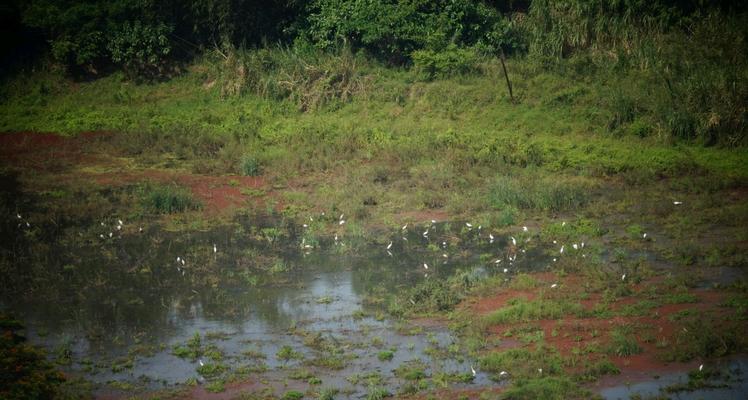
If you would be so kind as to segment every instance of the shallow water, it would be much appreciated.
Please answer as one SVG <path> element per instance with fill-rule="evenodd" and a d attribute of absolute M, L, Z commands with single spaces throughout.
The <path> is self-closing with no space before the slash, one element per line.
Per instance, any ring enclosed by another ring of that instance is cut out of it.
<path fill-rule="evenodd" d="M 30 340 L 47 348 L 52 358 L 72 361 L 62 368 L 98 383 L 132 384 L 137 389 L 167 388 L 192 379 L 204 381 L 197 369 L 200 362 L 212 363 L 205 354 L 195 359 L 177 357 L 173 353 L 175 346 L 184 345 L 198 332 L 203 345 L 219 349 L 223 356 L 219 362 L 232 370 L 249 369 L 248 379 L 283 382 L 289 374 L 303 367 L 322 380 L 322 386 L 342 388 L 347 395 L 354 397 L 365 394 L 371 381 L 394 393 L 409 383 L 394 376 L 393 369 L 419 359 L 427 375 L 443 374 L 469 374 L 474 363 L 445 328 L 410 326 L 388 319 L 379 301 L 420 281 L 448 276 L 460 269 L 476 274 L 495 273 L 501 269 L 488 258 L 506 258 L 507 237 L 489 244 L 487 236 L 476 232 L 445 232 L 445 225 L 433 226 L 428 238 L 420 231 L 398 232 L 390 238 L 394 243 L 388 252 L 385 244 L 313 236 L 300 227 L 290 227 L 271 242 L 262 228 L 271 229 L 277 221 L 240 218 L 235 223 L 205 232 L 171 233 L 154 226 L 140 231 L 126 224 L 120 231 L 113 221 L 64 233 L 65 240 L 53 240 L 44 259 L 53 273 L 41 279 L 43 291 L 31 296 L 4 296 L 2 304 L 24 319 Z M 312 338 L 342 350 L 336 355 L 345 361 L 341 371 L 312 365 L 309 361 L 331 356 L 309 342 Z M 548 257 L 530 246 L 525 254 L 519 251 L 511 272 L 547 265 Z M 303 360 L 278 360 L 277 353 L 285 345 L 302 354 Z M 478 371 L 471 384 L 453 384 L 475 387 L 492 384 L 487 374 Z M 17 260 L 38 260 L 38 250 L 33 248 L 26 257 L 20 250 Z M 381 350 L 393 351 L 393 359 L 381 361 L 377 356 Z M 374 381 L 350 377 L 369 373 L 379 374 Z M 106 392 L 112 388 L 102 384 L 98 390 Z M 313 248 L 304 248 L 304 243 L 314 243 Z M 256 272 L 262 264 L 265 272 Z"/>
<path fill-rule="evenodd" d="M 723 400 L 744 399 L 748 391 L 748 382 L 743 374 L 748 370 L 748 359 L 743 358 L 724 361 L 708 368 L 718 369 L 724 375 L 717 379 L 709 379 L 710 383 L 715 386 L 725 386 L 687 391 L 680 391 L 668 393 L 665 388 L 688 383 L 689 379 L 688 373 L 683 372 L 667 374 L 660 376 L 656 379 L 653 378 L 627 385 L 621 385 L 604 389 L 600 391 L 602 397 L 609 400 L 621 400 L 633 398 L 648 398 L 664 395 L 668 398 L 683 400 L 697 400 L 702 399 Z"/>

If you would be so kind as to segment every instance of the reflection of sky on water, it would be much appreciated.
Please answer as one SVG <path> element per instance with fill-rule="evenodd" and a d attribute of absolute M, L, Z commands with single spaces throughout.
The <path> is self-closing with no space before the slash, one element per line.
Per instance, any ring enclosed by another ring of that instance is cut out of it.
<path fill-rule="evenodd" d="M 313 333 L 341 346 L 348 361 L 343 371 L 333 371 L 307 366 L 327 386 L 350 387 L 347 376 L 375 371 L 384 377 L 387 386 L 394 392 L 404 382 L 394 377 L 393 369 L 408 361 L 420 359 L 429 367 L 429 372 L 469 373 L 471 361 L 462 359 L 432 359 L 427 353 L 437 347 L 444 351 L 455 339 L 444 329 L 431 327 L 414 336 L 395 334 L 394 322 L 370 317 L 377 310 L 364 305 L 364 297 L 377 287 L 376 296 L 411 286 L 419 281 L 449 275 L 459 266 L 477 262 L 478 248 L 469 259 L 455 257 L 446 263 L 437 258 L 442 254 L 425 250 L 430 240 L 411 233 L 409 240 L 392 247 L 392 256 L 378 246 L 359 246 L 356 251 L 339 254 L 331 242 L 325 251 L 318 249 L 304 256 L 293 246 L 264 247 L 231 230 L 220 228 L 213 232 L 197 232 L 178 237 L 174 234 L 151 231 L 146 235 L 124 236 L 116 242 L 63 249 L 66 254 L 78 252 L 76 268 L 95 277 L 109 267 L 108 284 L 83 290 L 75 286 L 75 279 L 60 283 L 58 302 L 41 298 L 37 301 L 17 302 L 6 298 L 5 303 L 25 319 L 32 342 L 44 345 L 52 355 L 65 343 L 73 352 L 73 364 L 68 369 L 79 373 L 96 382 L 120 381 L 131 382 L 147 377 L 155 388 L 178 383 L 197 376 L 197 362 L 172 355 L 173 346 L 186 343 L 198 331 L 206 342 L 223 350 L 225 363 L 233 367 L 265 365 L 270 371 L 303 365 L 298 361 L 279 361 L 275 355 L 281 347 L 287 345 L 304 354 L 306 360 L 326 356 L 303 344 L 304 336 L 290 330 Z M 194 265 L 212 263 L 223 271 L 240 271 L 239 264 L 248 248 L 281 257 L 291 270 L 280 275 L 288 280 L 286 284 L 270 286 L 218 282 L 212 287 L 196 287 L 186 274 L 198 273 Z M 112 366 L 136 350 L 133 367 L 114 372 Z M 378 351 L 394 349 L 394 358 L 389 361 L 379 361 Z M 254 359 L 241 354 L 248 349 L 262 353 L 265 359 Z M 473 385 L 489 384 L 487 376 L 479 373 Z M 208 332 L 228 334 L 222 339 L 205 339 Z M 428 279 L 421 267 L 423 261 L 432 264 Z M 177 269 L 176 254 L 187 260 L 186 266 Z M 362 381 L 353 393 L 365 393 L 366 383 Z M 212 243 L 217 243 L 220 253 L 212 255 Z M 145 266 L 151 271 L 140 276 L 137 271 Z M 92 371 L 84 372 L 87 364 L 94 365 Z M 356 315 L 363 310 L 370 316 Z"/>

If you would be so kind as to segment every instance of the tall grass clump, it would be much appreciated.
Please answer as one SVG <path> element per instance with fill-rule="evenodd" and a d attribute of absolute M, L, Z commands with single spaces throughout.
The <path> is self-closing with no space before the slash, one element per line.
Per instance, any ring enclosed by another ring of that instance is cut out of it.
<path fill-rule="evenodd" d="M 584 310 L 582 306 L 578 303 L 574 303 L 544 300 L 537 300 L 529 301 L 521 299 L 515 299 L 510 301 L 508 306 L 499 309 L 491 313 L 485 317 L 485 321 L 490 325 L 523 322 L 528 322 L 543 319 L 557 319 L 567 314 L 574 314 L 578 315 L 583 314 Z"/>
<path fill-rule="evenodd" d="M 563 363 L 562 359 L 556 350 L 542 345 L 540 345 L 533 349 L 523 348 L 515 348 L 500 352 L 492 352 L 480 358 L 479 362 L 482 370 L 491 373 L 500 373 L 500 371 L 510 371 L 514 378 L 521 378 L 529 376 L 537 376 L 538 372 L 538 368 L 542 368 L 545 374 L 550 375 L 554 375 L 561 372 Z"/>
<path fill-rule="evenodd" d="M 300 46 L 292 48 L 283 47 L 252 49 L 231 49 L 221 57 L 214 56 L 211 61 L 210 84 L 217 84 L 222 97 L 228 97 L 251 94 L 274 100 L 286 100 L 296 105 L 300 111 L 314 111 L 327 104 L 338 102 L 344 103 L 359 95 L 365 94 L 372 83 L 373 77 L 366 72 L 368 61 L 364 56 L 355 55 L 346 49 L 335 52 L 324 52 L 306 49 Z"/>
<path fill-rule="evenodd" d="M 615 90 L 609 103 L 610 117 L 607 128 L 627 132 L 643 138 L 656 131 L 660 137 L 668 140 L 729 147 L 744 145 L 748 136 L 748 30 L 748 16 L 744 6 L 723 4 L 663 7 L 659 2 L 622 2 L 606 0 L 576 0 L 563 2 L 541 0 L 532 2 L 527 18 L 521 23 L 529 41 L 529 58 L 539 65 L 541 70 L 556 70 L 565 74 L 569 66 L 582 65 L 574 72 L 586 76 L 593 76 L 611 82 L 616 90 L 631 92 L 621 97 Z"/>
<path fill-rule="evenodd" d="M 245 155 L 241 160 L 240 165 L 240 170 L 243 175 L 248 176 L 256 176 L 260 175 L 261 171 L 261 167 L 260 162 L 257 157 L 249 155 Z"/>
<path fill-rule="evenodd" d="M 141 205 L 146 212 L 161 214 L 168 214 L 200 209 L 201 205 L 193 196 L 189 190 L 173 185 L 163 185 L 149 184 L 140 188 Z"/>
<path fill-rule="evenodd" d="M 589 185 L 582 181 L 568 180 L 561 178 L 544 178 L 539 180 L 535 179 L 510 176 L 499 176 L 491 187 L 489 196 L 490 202 L 495 209 L 503 209 L 510 206 L 520 209 L 542 210 L 555 212 L 573 210 L 585 205 L 589 200 Z"/>

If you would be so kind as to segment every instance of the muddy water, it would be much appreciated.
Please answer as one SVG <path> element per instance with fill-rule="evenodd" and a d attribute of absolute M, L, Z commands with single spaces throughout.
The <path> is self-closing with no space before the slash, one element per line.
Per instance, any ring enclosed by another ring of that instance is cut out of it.
<path fill-rule="evenodd" d="M 41 247 L 29 243 L 15 255 L 18 271 L 42 260 L 24 295 L 3 296 L 3 306 L 23 318 L 32 342 L 46 347 L 52 359 L 61 363 L 64 370 L 98 383 L 98 393 L 167 388 L 192 380 L 205 384 L 212 379 L 199 373 L 199 363 L 224 365 L 228 374 L 242 370 L 241 380 L 259 382 L 280 392 L 288 387 L 307 388 L 308 377 L 288 380 L 302 368 L 321 380 L 321 386 L 338 388 L 347 396 L 360 397 L 374 384 L 395 394 L 410 382 L 395 376 L 395 368 L 419 362 L 427 376 L 469 374 L 474 363 L 444 327 L 409 325 L 388 318 L 382 300 L 424 280 L 445 278 L 459 270 L 469 270 L 472 274 L 503 273 L 503 266 L 511 266 L 512 272 L 548 265 L 548 258 L 529 246 L 509 265 L 507 237 L 490 244 L 486 234 L 441 226 L 432 227 L 427 237 L 420 230 L 383 236 L 378 240 L 337 238 L 312 235 L 305 227 L 279 227 L 279 221 L 240 218 L 233 224 L 203 232 L 172 233 L 155 226 L 138 227 L 125 222 L 121 229 L 115 219 L 84 227 L 71 227 Z M 186 345 L 196 334 L 200 336 L 202 351 L 196 358 L 175 356 L 174 348 Z M 475 388 L 493 383 L 479 370 L 471 383 L 452 383 Z M 277 353 L 286 346 L 301 356 L 282 360 Z M 379 359 L 381 351 L 392 351 L 392 359 Z M 343 360 L 336 367 L 325 363 L 331 359 Z M 222 354 L 211 360 L 208 348 Z M 501 269 L 492 260 L 502 258 Z"/>
<path fill-rule="evenodd" d="M 684 372 L 670 373 L 655 377 L 650 377 L 631 384 L 605 388 L 600 393 L 603 398 L 613 400 L 636 398 L 662 398 L 658 396 L 686 400 L 710 399 L 715 400 L 728 400 L 745 398 L 748 388 L 748 382 L 745 378 L 745 374 L 748 369 L 748 358 L 726 360 L 716 365 L 706 367 L 710 370 L 719 372 L 718 376 L 708 378 L 706 387 L 693 390 L 673 390 L 679 387 L 687 387 L 689 382 L 689 374 Z"/>

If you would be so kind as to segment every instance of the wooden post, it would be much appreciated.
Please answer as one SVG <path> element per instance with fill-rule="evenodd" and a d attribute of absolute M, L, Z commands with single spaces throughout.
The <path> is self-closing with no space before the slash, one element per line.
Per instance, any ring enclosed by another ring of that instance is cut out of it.
<path fill-rule="evenodd" d="M 512 87 L 511 83 L 508 76 L 507 70 L 505 64 L 505 56 L 503 51 L 503 47 L 500 46 L 500 59 L 503 71 L 505 76 L 506 82 L 510 96 L 511 101 L 514 102 Z"/>

